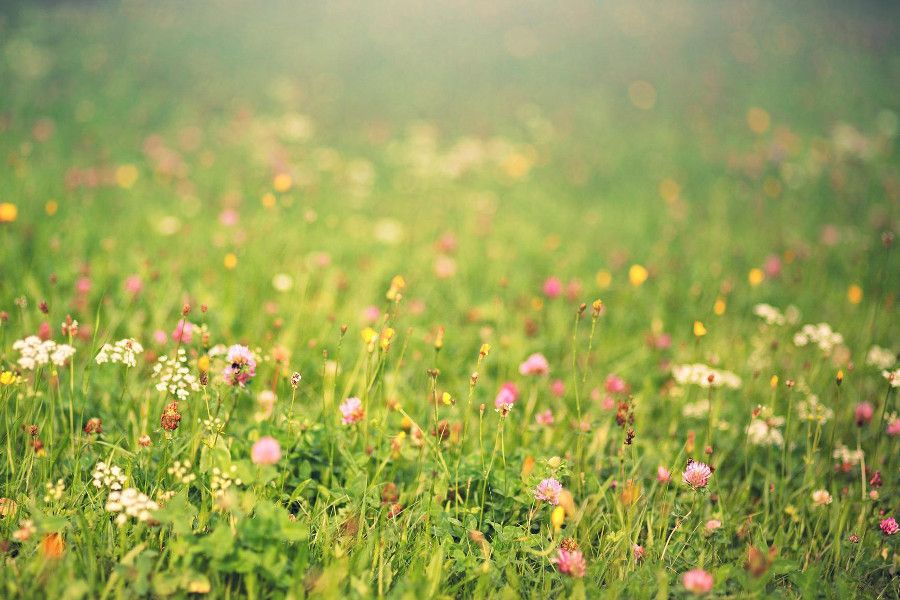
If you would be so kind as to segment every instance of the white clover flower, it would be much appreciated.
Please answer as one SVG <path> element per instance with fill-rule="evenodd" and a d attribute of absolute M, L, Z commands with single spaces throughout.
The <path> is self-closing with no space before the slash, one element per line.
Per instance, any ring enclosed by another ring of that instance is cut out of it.
<path fill-rule="evenodd" d="M 124 364 L 129 367 L 136 367 L 136 356 L 142 353 L 143 349 L 142 345 L 132 338 L 127 338 L 118 341 L 113 344 L 107 343 L 103 345 L 95 358 L 96 364 L 113 363 Z"/>
<path fill-rule="evenodd" d="M 767 418 L 756 418 L 752 419 L 746 430 L 748 440 L 751 444 L 759 446 L 774 446 L 781 447 L 784 442 L 784 438 L 778 428 L 785 422 L 784 418 L 780 417 L 769 417 Z"/>
<path fill-rule="evenodd" d="M 701 363 L 676 365 L 672 369 L 672 373 L 674 378 L 679 385 L 697 385 L 704 388 L 711 388 L 727 387 L 731 389 L 738 389 L 742 386 L 742 381 L 740 377 L 730 371 L 718 370 Z"/>
<path fill-rule="evenodd" d="M 764 303 L 754 305 L 753 313 L 764 320 L 769 325 L 777 325 L 779 326 L 785 324 L 786 320 L 785 316 L 775 307 Z"/>
<path fill-rule="evenodd" d="M 147 496 L 134 488 L 127 488 L 123 490 L 110 492 L 105 508 L 108 512 L 117 513 L 116 520 L 117 525 L 124 525 L 130 517 L 142 522 L 146 522 L 152 519 L 154 511 L 159 510 L 159 505 Z"/>
<path fill-rule="evenodd" d="M 802 347 L 812 344 L 816 345 L 825 355 L 830 355 L 834 348 L 843 343 L 843 336 L 839 333 L 833 331 L 830 325 L 826 323 L 820 323 L 816 325 L 808 324 L 803 326 L 794 336 L 793 341 L 795 346 Z"/>
<path fill-rule="evenodd" d="M 185 399 L 193 392 L 199 391 L 200 387 L 197 378 L 190 371 L 186 364 L 187 360 L 184 348 L 179 348 L 175 357 L 161 356 L 154 367 L 153 376 L 159 379 L 155 389 L 172 394 L 181 400 Z"/>
<path fill-rule="evenodd" d="M 127 475 L 123 472 L 121 468 L 115 465 L 108 465 L 102 461 L 97 463 L 92 474 L 93 481 L 93 485 L 98 488 L 107 488 L 114 491 L 122 490 L 128 479 Z"/>

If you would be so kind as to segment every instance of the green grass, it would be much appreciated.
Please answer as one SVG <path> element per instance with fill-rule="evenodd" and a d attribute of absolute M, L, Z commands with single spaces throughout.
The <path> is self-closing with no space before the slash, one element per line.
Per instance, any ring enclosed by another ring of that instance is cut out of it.
<path fill-rule="evenodd" d="M 878 529 L 883 518 L 897 515 L 897 438 L 885 432 L 898 413 L 896 394 L 866 355 L 875 344 L 897 355 L 895 240 L 900 194 L 897 149 L 900 67 L 896 9 L 874 3 L 414 3 L 217 2 L 21 2 L 0 6 L 0 312 L 0 519 L 0 596 L 14 598 L 251 597 L 684 598 L 683 572 L 701 568 L 713 575 L 713 597 L 898 597 L 896 540 Z M 173 395 L 156 389 L 155 362 L 181 347 L 194 377 L 210 356 L 209 381 L 176 404 L 182 417 L 174 432 L 160 424 Z M 158 503 L 147 519 L 118 524 L 92 474 L 100 461 L 122 468 L 127 483 Z M 65 365 L 25 369 L 13 343 L 42 331 L 76 351 Z M 244 389 L 225 384 L 219 345 L 245 344 L 257 355 L 256 375 Z M 739 389 L 678 384 L 672 367 L 701 362 L 740 376 Z M 785 445 L 754 445 L 745 432 L 758 405 L 777 417 Z M 132 337 L 145 347 L 133 369 L 93 360 L 103 344 Z M 533 490 L 551 475 L 571 494 L 560 530 Z M 825 322 L 843 337 L 829 352 L 793 343 L 802 325 Z M 564 540 L 575 540 L 588 565 L 583 579 L 560 573 L 552 561 Z M 708 488 L 695 492 L 680 479 L 689 458 L 715 466 Z M 282 455 L 275 465 L 254 465 L 250 449 L 265 435 L 278 440 Z M 342 425 L 339 406 L 347 397 L 361 397 L 367 416 L 355 425 Z M 503 383 L 515 382 L 521 396 L 507 417 L 493 409 Z M 548 358 L 550 375 L 523 376 L 518 367 L 533 352 Z M 824 422 L 806 420 L 801 408 L 813 395 L 834 414 Z M 782 325 L 767 325 L 753 311 L 764 302 L 790 317 Z M 832 448 L 864 451 L 836 474 Z M 872 422 L 857 427 L 854 414 L 861 401 L 873 406 Z M 544 297 L 543 283 L 554 276 L 563 284 L 559 298 Z M 171 335 L 184 319 L 197 326 L 188 342 Z M 627 382 L 626 393 L 605 392 L 611 374 Z M 69 315 L 80 323 L 72 340 L 59 328 Z M 633 422 L 616 424 L 616 407 L 625 401 Z M 219 495 L 222 471 L 242 480 Z M 814 507 L 815 490 L 829 490 L 831 505 Z M 541 426 L 534 417 L 549 408 L 555 422 Z M 630 280 L 635 264 L 648 270 L 646 281 Z M 85 432 L 91 418 L 102 420 L 102 434 Z M 663 349 L 647 342 L 665 333 L 672 343 Z M 168 470 L 189 460 L 184 481 Z M 657 481 L 658 466 L 671 470 L 672 482 Z M 398 274 L 405 284 L 398 296 L 388 293 Z M 781 272 L 755 272 L 778 260 Z M 58 498 L 46 488 L 62 479 Z"/>

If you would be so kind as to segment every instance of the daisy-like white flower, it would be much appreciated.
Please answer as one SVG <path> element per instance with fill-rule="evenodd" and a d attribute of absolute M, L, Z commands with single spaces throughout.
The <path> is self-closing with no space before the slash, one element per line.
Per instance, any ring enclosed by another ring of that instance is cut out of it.
<path fill-rule="evenodd" d="M 682 478 L 685 483 L 695 489 L 705 488 L 707 486 L 712 473 L 712 469 L 704 463 L 690 460 L 683 474 Z"/>
<path fill-rule="evenodd" d="M 809 324 L 805 325 L 795 334 L 793 339 L 795 346 L 802 347 L 812 344 L 816 346 L 826 355 L 830 355 L 834 348 L 843 343 L 843 336 L 839 333 L 833 331 L 830 325 L 826 323 L 820 323 L 815 325 Z"/>

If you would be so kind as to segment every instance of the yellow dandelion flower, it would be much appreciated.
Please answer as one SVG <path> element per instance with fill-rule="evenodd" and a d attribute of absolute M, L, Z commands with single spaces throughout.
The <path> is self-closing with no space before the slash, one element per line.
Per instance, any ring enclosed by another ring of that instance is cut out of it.
<path fill-rule="evenodd" d="M 0 203 L 0 223 L 10 223 L 16 221 L 18 212 L 17 205 L 10 203 L 6 202 L 4 203 Z"/>
<path fill-rule="evenodd" d="M 755 287 L 762 283 L 765 277 L 764 273 L 761 269 L 757 268 L 752 268 L 748 274 L 748 280 L 751 285 Z"/>
<path fill-rule="evenodd" d="M 860 304 L 863 298 L 863 291 L 860 285 L 856 284 L 853 284 L 849 286 L 847 294 L 848 301 L 853 305 Z"/>
<path fill-rule="evenodd" d="M 694 321 L 693 328 L 693 334 L 698 338 L 705 336 L 707 334 L 707 330 L 702 322 L 698 320 L 699 321 Z"/>
<path fill-rule="evenodd" d="M 238 260 L 236 255 L 233 253 L 227 253 L 224 258 L 223 263 L 226 269 L 233 270 L 237 265 Z"/>
<path fill-rule="evenodd" d="M 642 285 L 647 280 L 649 273 L 645 267 L 639 264 L 635 264 L 630 267 L 628 275 L 630 283 L 635 287 Z"/>

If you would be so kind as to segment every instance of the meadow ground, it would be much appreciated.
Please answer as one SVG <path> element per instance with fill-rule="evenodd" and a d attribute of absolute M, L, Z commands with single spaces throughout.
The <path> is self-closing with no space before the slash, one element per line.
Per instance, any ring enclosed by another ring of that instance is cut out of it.
<path fill-rule="evenodd" d="M 43 598 L 325 598 L 898 597 L 898 386 L 896 313 L 900 82 L 898 11 L 885 3 L 391 2 L 70 2 L 3 2 L 0 17 L 0 596 Z"/>

